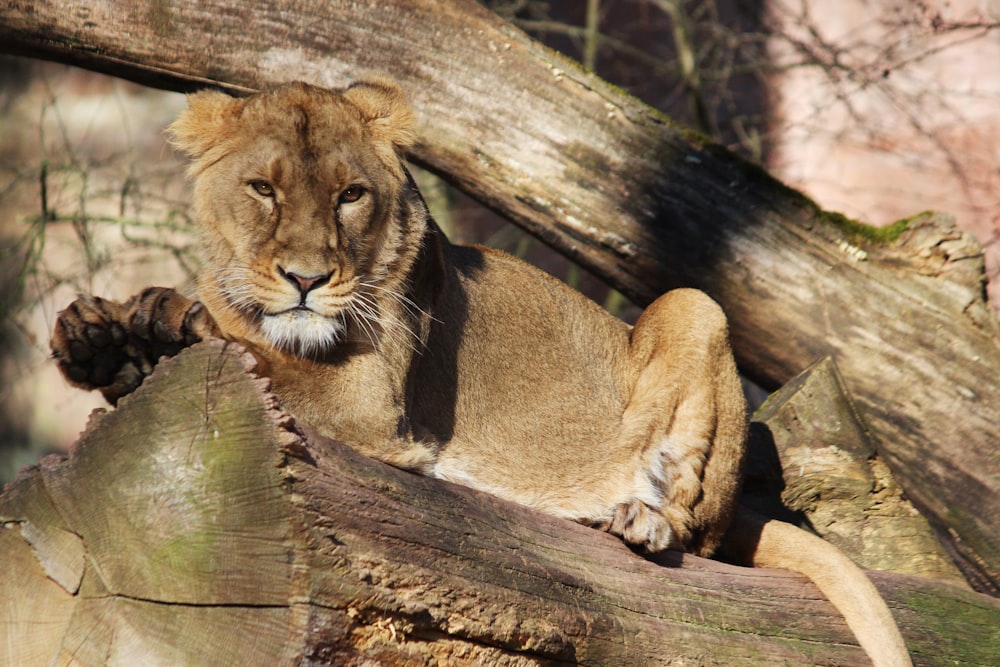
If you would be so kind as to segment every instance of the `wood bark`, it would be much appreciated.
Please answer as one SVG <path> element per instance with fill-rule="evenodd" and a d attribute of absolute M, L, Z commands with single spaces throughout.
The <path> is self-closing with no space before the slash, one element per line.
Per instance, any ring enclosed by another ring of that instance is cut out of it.
<path fill-rule="evenodd" d="M 907 493 L 928 516 L 977 587 L 996 592 L 1000 583 L 1000 351 L 995 314 L 984 301 L 982 256 L 978 246 L 939 215 L 911 219 L 897 240 L 883 244 L 719 147 L 674 125 L 665 117 L 532 40 L 473 1 L 392 0 L 376 3 L 294 1 L 246 8 L 226 0 L 135 3 L 122 0 L 12 0 L 0 12 L 0 49 L 55 59 L 178 91 L 213 84 L 239 93 L 294 78 L 340 86 L 369 69 L 386 70 L 402 82 L 421 117 L 421 142 L 412 157 L 608 280 L 641 304 L 678 285 L 701 287 L 722 303 L 731 319 L 734 345 L 742 370 L 767 387 L 776 387 L 822 356 L 833 355 L 880 450 Z"/>
<path fill-rule="evenodd" d="M 871 442 L 832 358 L 826 356 L 770 396 L 753 417 L 742 501 L 765 516 L 778 517 L 814 532 L 841 549 L 862 567 L 918 575 L 963 585 L 965 581 L 940 544 L 927 521 L 905 497 Z"/>
<path fill-rule="evenodd" d="M 61 664 L 336 665 L 386 664 L 595 665 L 862 665 L 868 662 L 838 614 L 810 583 L 790 572 L 746 569 L 669 552 L 656 563 L 641 558 L 609 535 L 468 489 L 394 469 L 308 432 L 278 407 L 264 380 L 246 373 L 253 360 L 236 346 L 214 341 L 197 345 L 166 362 L 113 412 L 96 415 L 67 460 L 53 457 L 22 473 L 0 496 L 0 663 L 23 666 Z M 903 575 L 873 572 L 872 577 L 896 614 L 917 665 L 1000 664 L 1000 600 L 949 585 Z"/>

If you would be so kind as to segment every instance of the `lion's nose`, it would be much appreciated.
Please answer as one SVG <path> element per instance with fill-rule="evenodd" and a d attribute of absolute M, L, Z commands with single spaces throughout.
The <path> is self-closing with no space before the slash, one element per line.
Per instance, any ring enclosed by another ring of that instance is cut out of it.
<path fill-rule="evenodd" d="M 330 282 L 332 273 L 308 276 L 304 276 L 297 273 L 285 270 L 279 266 L 278 268 L 280 275 L 297 288 L 303 300 L 309 292 Z"/>

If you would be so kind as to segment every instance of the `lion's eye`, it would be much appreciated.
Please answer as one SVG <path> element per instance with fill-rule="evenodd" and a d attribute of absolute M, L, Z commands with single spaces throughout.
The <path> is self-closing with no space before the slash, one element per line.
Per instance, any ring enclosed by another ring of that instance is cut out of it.
<path fill-rule="evenodd" d="M 340 195 L 338 203 L 351 203 L 356 202 L 361 199 L 366 192 L 366 188 L 356 185 L 347 187 Z"/>
<path fill-rule="evenodd" d="M 259 181 L 251 181 L 250 185 L 257 194 L 263 197 L 267 197 L 269 198 L 274 197 L 275 193 L 273 186 L 267 182 L 257 180 Z"/>

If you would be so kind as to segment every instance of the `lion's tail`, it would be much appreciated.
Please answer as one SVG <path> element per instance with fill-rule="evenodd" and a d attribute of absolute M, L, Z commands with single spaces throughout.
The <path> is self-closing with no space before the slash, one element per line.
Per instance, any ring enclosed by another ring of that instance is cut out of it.
<path fill-rule="evenodd" d="M 862 570 L 839 549 L 820 538 L 788 523 L 760 518 L 740 508 L 725 540 L 727 555 L 734 548 L 744 560 L 756 567 L 782 568 L 799 572 L 811 580 L 843 616 L 861 646 L 867 653 L 875 667 L 913 667 L 901 633 L 884 599 Z"/>

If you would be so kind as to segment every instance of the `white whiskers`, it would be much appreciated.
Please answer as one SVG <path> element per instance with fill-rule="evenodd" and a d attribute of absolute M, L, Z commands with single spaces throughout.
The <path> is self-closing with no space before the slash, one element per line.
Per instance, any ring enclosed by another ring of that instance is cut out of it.
<path fill-rule="evenodd" d="M 385 343 L 415 351 L 424 344 L 417 328 L 420 318 L 429 317 L 409 296 L 382 284 L 382 276 L 376 275 L 340 284 L 337 289 L 341 294 L 310 292 L 309 309 L 290 309 L 271 314 L 257 291 L 267 292 L 267 285 L 259 285 L 253 269 L 247 266 L 230 266 L 215 272 L 212 284 L 202 284 L 202 290 L 209 290 L 230 308 L 242 314 L 258 326 L 263 337 L 274 347 L 304 358 L 318 358 L 341 342 L 349 329 L 349 322 L 356 325 L 359 335 L 377 350 Z M 314 310 L 320 305 L 328 314 Z"/>
<path fill-rule="evenodd" d="M 407 346 L 412 350 L 423 343 L 418 333 L 414 330 L 409 322 L 379 306 L 377 296 L 364 290 L 374 290 L 401 305 L 410 318 L 417 320 L 421 316 L 429 316 L 412 299 L 397 291 L 378 284 L 375 279 L 359 281 L 359 289 L 354 294 L 349 308 L 373 345 L 378 348 L 376 341 L 370 336 L 378 329 L 391 340 L 398 344 Z"/>
<path fill-rule="evenodd" d="M 215 280 L 210 287 L 230 306 L 236 310 L 245 313 L 250 312 L 255 313 L 259 311 L 260 307 L 257 299 L 253 293 L 252 286 L 253 271 L 250 267 L 242 266 L 230 266 L 215 272 Z"/>
<path fill-rule="evenodd" d="M 372 346 L 378 349 L 383 339 L 393 343 L 415 349 L 415 343 L 420 344 L 420 338 L 412 329 L 406 321 L 380 307 L 372 295 L 357 291 L 352 297 L 348 310 L 360 329 Z"/>

